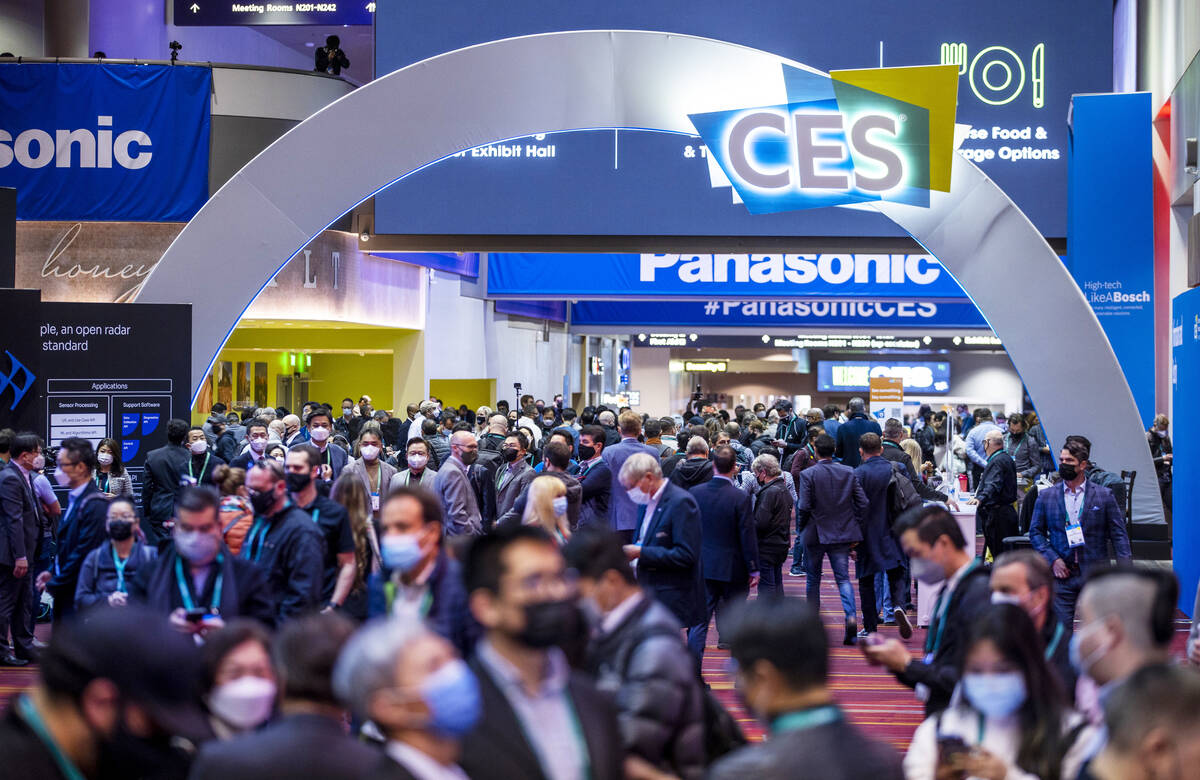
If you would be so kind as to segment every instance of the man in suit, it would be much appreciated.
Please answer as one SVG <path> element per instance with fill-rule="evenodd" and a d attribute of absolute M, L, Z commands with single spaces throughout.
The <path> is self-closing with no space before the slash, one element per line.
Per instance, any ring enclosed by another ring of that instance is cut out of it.
<path fill-rule="evenodd" d="M 818 462 L 801 472 L 801 480 L 797 488 L 797 523 L 803 530 L 807 567 L 806 599 L 819 609 L 821 577 L 824 557 L 828 555 L 835 577 L 845 618 L 844 644 L 854 644 L 858 632 L 853 588 L 849 574 L 850 549 L 863 540 L 862 526 L 868 505 L 867 498 L 851 467 L 833 462 L 835 446 L 832 437 L 821 435 L 814 444 Z"/>
<path fill-rule="evenodd" d="M 578 476 L 582 489 L 579 527 L 594 527 L 611 529 L 609 513 L 612 485 L 611 471 L 603 456 L 605 445 L 605 432 L 599 425 L 585 425 L 579 432 L 579 454 L 580 464 Z"/>
<path fill-rule="evenodd" d="M 0 470 L 0 520 L 3 524 L 3 532 L 0 536 L 0 654 L 0 666 L 24 666 L 37 657 L 33 632 L 33 590 L 30 563 L 34 557 L 40 528 L 40 516 L 30 479 L 34 461 L 41 453 L 41 442 L 34 433 L 21 433 L 12 438 L 9 451 L 9 464 Z M 10 631 L 12 636 L 12 645 L 7 645 Z"/>
<path fill-rule="evenodd" d="M 853 471 L 869 503 L 863 517 L 864 542 L 857 547 L 856 574 L 858 579 L 864 622 L 864 635 L 877 632 L 878 617 L 875 581 L 876 575 L 884 574 L 893 606 L 892 612 L 902 637 L 906 639 L 912 636 L 912 628 L 904 609 L 907 599 L 903 554 L 892 532 L 891 495 L 892 463 L 883 457 L 883 445 L 878 435 L 867 433 L 860 437 L 861 464 Z"/>
<path fill-rule="evenodd" d="M 870 432 L 882 436 L 882 430 L 878 422 L 869 418 L 865 411 L 865 404 L 863 399 L 856 397 L 849 400 L 847 410 L 850 418 L 840 425 L 837 432 L 835 455 L 843 464 L 853 469 L 860 464 L 859 441 L 862 434 Z"/>
<path fill-rule="evenodd" d="M 331 413 L 323 407 L 318 407 L 314 412 L 310 413 L 307 422 L 311 443 L 318 449 L 322 460 L 322 479 L 330 483 L 335 482 L 347 464 L 349 458 L 348 453 L 339 446 L 331 445 L 329 440 L 333 431 L 333 422 Z"/>
<path fill-rule="evenodd" d="M 623 776 L 621 737 L 612 703 L 597 691 L 589 678 L 570 669 L 560 646 L 585 630 L 579 621 L 574 589 L 567 579 L 566 565 L 555 541 L 539 528 L 514 525 L 473 541 L 466 556 L 465 575 L 471 612 L 486 631 L 469 664 L 477 677 L 482 698 L 482 717 L 462 742 L 461 765 L 472 780 L 584 778 L 615 780 Z"/>
<path fill-rule="evenodd" d="M 716 473 L 712 480 L 693 488 L 690 492 L 700 509 L 701 533 L 701 565 L 706 601 L 704 612 L 700 621 L 690 626 L 688 633 L 688 646 L 697 660 L 702 657 L 707 638 L 710 619 L 716 614 L 719 648 L 729 648 L 725 624 L 729 609 L 745 602 L 750 588 L 757 584 L 759 573 L 757 539 L 750 495 L 736 486 L 732 481 L 737 468 L 735 452 L 729 447 L 719 447 L 712 462 Z"/>
<path fill-rule="evenodd" d="M 894 638 L 875 645 L 859 644 L 869 663 L 885 667 L 895 675 L 898 681 L 914 690 L 918 700 L 924 702 L 926 716 L 946 709 L 958 683 L 962 660 L 974 621 L 991 603 L 989 571 L 973 554 L 955 518 L 943 507 L 931 505 L 904 513 L 893 528 L 910 560 L 914 576 L 926 587 L 942 586 L 935 602 L 924 646 L 925 660 L 915 660 L 910 648 Z"/>
<path fill-rule="evenodd" d="M 156 545 L 166 541 L 170 535 L 169 523 L 173 514 L 175 501 L 183 486 L 182 475 L 186 470 L 190 454 L 183 444 L 190 426 L 184 420 L 172 419 L 167 422 L 166 431 L 167 444 L 148 453 L 145 462 L 145 477 L 142 493 L 142 528 L 149 544 Z"/>
<path fill-rule="evenodd" d="M 619 417 L 620 442 L 604 448 L 603 458 L 611 473 L 610 504 L 611 526 L 623 539 L 627 544 L 633 542 L 639 518 L 638 508 L 629 497 L 620 483 L 619 476 L 623 465 L 628 458 L 637 453 L 649 454 L 658 460 L 658 451 L 653 447 L 639 443 L 638 438 L 641 433 L 641 417 L 631 412 L 624 412 Z M 686 620 L 684 625 L 691 625 Z"/>
<path fill-rule="evenodd" d="M 161 616 L 168 616 L 172 627 L 182 633 L 202 636 L 224 626 L 224 621 L 237 617 L 254 618 L 267 625 L 274 625 L 274 604 L 268 591 L 266 572 L 252 562 L 234 557 L 223 546 L 218 497 L 211 491 L 195 487 L 185 487 L 176 503 L 173 535 L 176 543 L 150 563 L 140 568 L 128 587 L 130 603 L 139 603 Z M 187 620 L 187 610 L 204 610 L 207 617 L 198 621 Z M 182 587 L 177 574 L 181 570 L 185 575 Z"/>
<path fill-rule="evenodd" d="M 1019 534 L 1018 516 L 1014 504 L 1017 499 L 1017 479 L 1014 459 L 1004 449 L 1004 436 L 998 429 L 986 432 L 983 441 L 986 459 L 974 496 L 969 503 L 978 505 L 977 522 L 982 528 L 987 548 L 991 553 L 993 560 L 1003 552 L 1003 538 Z"/>
<path fill-rule="evenodd" d="M 531 481 L 537 476 L 529 465 L 527 459 L 529 440 L 524 432 L 517 431 L 509 434 L 505 440 L 501 453 L 503 462 L 495 473 L 497 504 L 497 517 L 502 518 L 511 510 L 517 499 L 526 489 Z"/>
<path fill-rule="evenodd" d="M 701 558 L 701 515 L 696 499 L 688 492 L 663 478 L 656 455 L 639 451 L 624 461 L 619 474 L 622 491 L 638 508 L 634 542 L 625 546 L 625 552 L 635 567 L 639 584 L 654 594 L 657 600 L 673 612 L 683 626 L 696 626 L 704 617 L 705 599 Z"/>
<path fill-rule="evenodd" d="M 543 448 L 543 463 L 545 467 L 541 475 L 552 477 L 562 482 L 566 491 L 568 525 L 573 530 L 578 529 L 582 497 L 582 487 L 579 480 L 567 473 L 571 460 L 571 447 L 556 431 Z M 530 480 L 509 510 L 498 522 L 505 523 L 520 523 L 523 519 L 528 500 Z M 539 475 L 535 472 L 535 478 Z"/>
<path fill-rule="evenodd" d="M 746 746 L 722 758 L 709 770 L 709 780 L 780 780 L 797 776 L 797 767 L 803 767 L 803 777 L 816 779 L 867 778 L 874 780 L 900 780 L 904 777 L 900 757 L 890 746 L 870 740 L 848 720 L 836 704 L 828 683 L 828 640 L 815 606 L 792 599 L 759 599 L 749 605 L 731 637 L 732 655 L 737 664 L 738 687 L 751 714 L 769 727 L 770 735 L 766 742 Z"/>
<path fill-rule="evenodd" d="M 440 498 L 444 514 L 444 531 L 447 536 L 478 535 L 483 532 L 482 518 L 475 491 L 471 483 L 468 470 L 478 457 L 478 443 L 473 435 L 465 430 L 453 433 L 450 441 L 451 451 L 450 457 L 439 467 L 434 483 L 434 493 Z"/>
<path fill-rule="evenodd" d="M 82 566 L 86 556 L 107 538 L 106 528 L 108 501 L 92 478 L 96 463 L 95 453 L 89 440 L 72 437 L 63 440 L 56 458 L 59 485 L 65 478 L 70 500 L 58 526 L 56 555 L 52 569 L 39 575 L 38 584 L 48 588 L 54 599 L 54 619 L 56 623 L 74 613 L 74 600 Z M 199 434 L 201 440 L 205 442 L 202 430 Z"/>
<path fill-rule="evenodd" d="M 185 443 L 190 455 L 183 475 L 189 484 L 214 485 L 213 473 L 218 466 L 226 465 L 227 461 L 218 455 L 213 447 L 211 449 L 202 427 L 194 426 L 188 432 Z"/>
<path fill-rule="evenodd" d="M 1078 595 L 1089 572 L 1095 568 L 1110 563 L 1109 548 L 1110 542 L 1118 561 L 1131 561 L 1131 548 L 1123 517 L 1111 490 L 1087 480 L 1086 471 L 1089 464 L 1090 449 L 1078 439 L 1070 438 L 1060 453 L 1059 475 L 1063 479 L 1050 488 L 1039 491 L 1030 525 L 1029 536 L 1032 546 L 1050 562 L 1056 581 L 1054 608 L 1067 631 L 1072 632 Z"/>
<path fill-rule="evenodd" d="M 273 651 L 279 670 L 281 700 L 280 717 L 261 729 L 229 740 L 213 740 L 205 744 L 191 769 L 190 780 L 253 780 L 263 777 L 307 777 L 351 780 L 367 775 L 380 764 L 380 752 L 346 734 L 343 726 L 344 710 L 335 697 L 331 677 L 340 652 L 354 631 L 354 624 L 334 613 L 304 617 L 285 624 L 275 638 Z M 398 656 L 393 656 L 390 663 L 395 664 Z"/>
<path fill-rule="evenodd" d="M 273 459 L 265 459 L 250 470 L 245 478 L 255 515 L 254 522 L 247 534 L 240 553 L 241 557 L 257 564 L 266 572 L 269 594 L 276 604 L 276 622 L 280 623 L 303 613 L 320 609 L 325 605 L 322 599 L 325 542 L 321 531 L 308 512 L 300 509 L 288 498 L 284 466 Z"/>
<path fill-rule="evenodd" d="M 254 419 L 246 424 L 247 436 L 247 446 L 245 451 L 235 457 L 230 463 L 230 467 L 248 470 L 264 457 L 266 447 L 269 442 L 269 430 L 266 420 Z"/>

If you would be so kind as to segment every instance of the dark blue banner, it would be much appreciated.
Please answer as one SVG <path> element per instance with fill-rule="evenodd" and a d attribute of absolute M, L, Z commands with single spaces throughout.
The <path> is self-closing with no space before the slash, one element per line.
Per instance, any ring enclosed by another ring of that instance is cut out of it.
<path fill-rule="evenodd" d="M 373 252 L 372 255 L 405 263 L 453 273 L 470 278 L 477 278 L 479 274 L 480 262 L 478 253 L 430 252 Z"/>
<path fill-rule="evenodd" d="M 1173 512 L 1173 568 L 1179 579 L 1180 589 L 1178 607 L 1191 616 L 1200 573 L 1200 481 L 1194 478 L 1200 466 L 1200 438 L 1192 435 L 1190 427 L 1195 417 L 1195 400 L 1200 394 L 1200 288 L 1194 288 L 1175 297 L 1172 302 L 1171 329 L 1172 395 L 1171 429 L 1173 448 L 1173 478 L 1170 489 Z M 1154 485 L 1155 475 L 1149 474 L 1146 481 Z M 1138 474 L 1139 486 L 1143 477 Z"/>
<path fill-rule="evenodd" d="M 915 300 L 891 301 L 863 299 L 841 300 L 720 300 L 702 301 L 650 301 L 640 302 L 581 301 L 572 305 L 572 325 L 626 326 L 635 328 L 705 326 L 747 326 L 773 329 L 818 326 L 847 326 L 885 328 L 988 328 L 984 318 L 970 300 L 944 301 Z"/>
<path fill-rule="evenodd" d="M 0 65 L 0 185 L 17 188 L 19 220 L 135 221 L 188 221 L 207 200 L 210 124 L 211 70 L 203 67 L 177 66 L 37 63 Z"/>

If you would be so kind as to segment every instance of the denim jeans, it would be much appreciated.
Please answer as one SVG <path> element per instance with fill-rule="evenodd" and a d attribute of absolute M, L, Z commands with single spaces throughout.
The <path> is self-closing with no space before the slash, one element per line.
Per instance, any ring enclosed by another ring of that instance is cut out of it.
<path fill-rule="evenodd" d="M 873 576 L 874 584 L 875 602 L 877 610 L 877 614 L 885 616 L 885 621 L 891 619 L 891 615 L 893 608 L 891 592 L 885 573 L 881 572 Z M 867 602 L 863 600 L 864 619 L 866 618 Z M 863 592 L 860 586 L 860 594 Z"/>
<path fill-rule="evenodd" d="M 819 612 L 820 604 L 820 586 L 824 556 L 828 555 L 838 589 L 843 611 L 847 619 L 855 619 L 856 613 L 854 591 L 849 572 L 850 543 L 829 545 L 805 545 L 807 560 L 807 579 L 806 598 Z"/>
<path fill-rule="evenodd" d="M 1073 633 L 1077 600 L 1086 577 L 1081 573 L 1072 572 L 1068 579 L 1055 579 L 1053 608 L 1059 620 L 1066 630 L 1066 634 L 1069 638 Z"/>
<path fill-rule="evenodd" d="M 784 593 L 782 567 L 782 563 L 776 565 L 765 562 L 760 559 L 760 578 L 757 590 L 758 598 L 783 597 Z"/>

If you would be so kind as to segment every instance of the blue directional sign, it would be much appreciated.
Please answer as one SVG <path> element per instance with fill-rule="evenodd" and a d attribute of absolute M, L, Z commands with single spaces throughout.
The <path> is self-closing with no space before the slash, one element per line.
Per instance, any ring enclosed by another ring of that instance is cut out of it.
<path fill-rule="evenodd" d="M 365 0 L 339 0 L 335 2 L 234 2 L 230 0 L 174 0 L 174 25 L 179 26 L 276 26 L 299 25 L 371 25 L 376 3 Z"/>

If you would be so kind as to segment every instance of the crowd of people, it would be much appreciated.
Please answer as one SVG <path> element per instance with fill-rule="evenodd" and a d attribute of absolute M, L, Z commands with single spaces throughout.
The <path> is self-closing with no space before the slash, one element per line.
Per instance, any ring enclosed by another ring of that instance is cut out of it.
<path fill-rule="evenodd" d="M 18 778 L 547 778 L 937 778 L 1185 778 L 1199 771 L 1200 677 L 1168 657 L 1178 585 L 1169 571 L 1134 567 L 1118 484 L 1092 462 L 1088 438 L 1071 435 L 1052 459 L 1035 418 L 921 410 L 911 421 L 873 419 L 857 397 L 841 408 L 794 410 L 787 400 L 728 410 L 695 401 L 682 415 L 654 418 L 625 409 L 564 407 L 561 396 L 469 410 L 428 399 L 395 416 L 357 400 L 237 414 L 218 404 L 203 425 L 167 421 L 165 446 L 148 453 L 138 499 L 116 441 L 67 438 L 51 452 L 34 434 L 0 431 L 0 665 L 39 664 L 36 685 L 13 700 L 0 727 L 4 776 Z M 819 617 L 821 576 L 828 558 L 844 617 L 843 641 L 911 690 L 927 714 L 904 756 L 848 722 L 829 686 L 829 639 Z M 752 746 L 706 684 L 700 665 L 715 617 L 716 647 L 729 651 L 738 696 L 770 737 Z M 914 587 L 933 604 L 922 646 L 914 645 Z M 1169 478 L 1170 445 L 1164 417 L 1147 436 Z M 970 504 L 984 539 L 982 556 L 955 517 Z M 805 599 L 784 597 L 784 577 L 805 577 Z M 54 620 L 49 644 L 33 632 L 43 611 Z M 1200 662 L 1200 631 L 1193 631 L 1188 660 Z M 68 495 L 61 507 L 45 473 Z"/>

